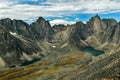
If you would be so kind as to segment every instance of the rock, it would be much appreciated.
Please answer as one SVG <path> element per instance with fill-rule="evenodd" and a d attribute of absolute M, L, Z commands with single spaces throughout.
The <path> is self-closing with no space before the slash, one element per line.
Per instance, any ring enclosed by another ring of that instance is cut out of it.
<path fill-rule="evenodd" d="M 7 28 L 9 30 L 14 33 L 16 33 L 23 36 L 30 38 L 31 33 L 32 34 L 30 26 L 26 23 L 21 20 L 14 20 L 16 19 L 12 20 L 8 18 L 0 20 L 0 24 Z"/>
<path fill-rule="evenodd" d="M 90 36 L 89 32 L 89 28 L 87 28 L 85 24 L 81 22 L 77 22 L 77 23 L 73 25 L 73 28 L 71 32 L 70 31 L 69 41 L 70 39 L 70 44 L 76 45 L 78 47 L 82 48 L 88 45 L 85 45 L 88 43 L 85 42 L 85 38 L 86 39 L 89 34 Z"/>
<path fill-rule="evenodd" d="M 1 45 L 0 50 L 0 55 L 9 67 L 9 65 L 19 64 L 22 62 L 18 59 L 24 54 L 21 52 L 27 53 L 25 54 L 32 55 L 34 53 L 40 52 L 41 49 L 33 42 L 32 41 L 28 41 L 22 38 L 22 39 L 19 37 L 14 36 L 10 34 L 8 29 L 7 29 L 1 25 L 0 26 L 0 47 Z"/>
<path fill-rule="evenodd" d="M 42 39 L 51 40 L 54 34 L 54 31 L 49 22 L 44 19 L 41 17 L 39 17 L 37 21 L 31 24 L 31 29 L 32 27 L 33 34 L 36 40 L 37 38 L 37 40 Z"/>

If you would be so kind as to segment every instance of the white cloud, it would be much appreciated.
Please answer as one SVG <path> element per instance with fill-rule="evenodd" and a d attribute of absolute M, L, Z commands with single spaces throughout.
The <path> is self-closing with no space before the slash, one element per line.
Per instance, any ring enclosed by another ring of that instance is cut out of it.
<path fill-rule="evenodd" d="M 80 21 L 80 19 L 79 18 L 75 18 L 75 21 Z"/>
<path fill-rule="evenodd" d="M 70 24 L 74 24 L 76 22 L 74 21 L 69 21 L 62 19 L 56 19 L 51 21 L 50 22 L 50 23 L 52 26 L 56 24 L 64 24 L 65 25 Z"/>
<path fill-rule="evenodd" d="M 119 6 L 120 2 L 120 1 L 112 0 L 114 1 L 108 0 L 73 0 L 69 1 L 65 0 L 56 0 L 59 2 L 52 2 L 51 0 L 47 0 L 49 1 L 45 3 L 47 4 L 51 4 L 52 6 L 47 9 L 51 11 L 53 10 L 54 12 L 54 10 L 58 11 L 62 10 L 61 11 L 63 10 L 64 12 L 65 10 L 72 11 L 80 11 L 82 13 L 105 13 L 103 12 L 107 13 L 106 12 L 114 11 L 118 12 L 119 9 L 120 11 L 120 4 Z"/>
<path fill-rule="evenodd" d="M 44 5 L 38 5 L 22 4 L 17 4 L 19 3 L 18 1 L 20 0 L 0 0 L 0 18 L 4 18 L 8 17 L 14 19 L 21 19 L 25 20 L 34 17 L 32 18 L 40 16 L 47 17 L 55 17 L 66 16 L 78 13 L 105 13 L 120 12 L 120 1 L 118 0 L 48 0 L 45 2 L 39 3 Z M 49 4 L 49 6 L 45 6 L 44 4 Z M 37 0 L 28 0 L 31 1 L 39 1 Z M 24 1 L 26 0 L 22 0 Z M 42 1 L 44 0 L 40 0 Z"/>

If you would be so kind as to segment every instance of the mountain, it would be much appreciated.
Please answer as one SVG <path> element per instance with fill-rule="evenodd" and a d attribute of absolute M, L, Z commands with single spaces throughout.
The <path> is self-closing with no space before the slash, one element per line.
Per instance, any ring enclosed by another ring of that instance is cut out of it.
<path fill-rule="evenodd" d="M 3 59 L 4 62 L 5 60 L 6 66 L 13 66 L 20 65 L 26 61 L 31 61 L 36 58 L 42 59 L 40 58 L 42 57 L 48 53 L 50 51 L 45 51 L 50 46 L 49 44 L 43 41 L 39 41 L 44 39 L 50 40 L 50 37 L 52 40 L 52 34 L 53 36 L 54 32 L 49 23 L 42 18 L 40 18 L 35 22 L 37 23 L 34 23 L 30 25 L 29 25 L 21 20 L 12 20 L 8 18 L 0 20 L 1 28 L 1 37 L 0 41 L 1 39 L 1 45 L 0 43 L 1 49 L 1 56 Z M 37 34 L 37 30 L 42 30 L 38 33 Z M 39 42 L 39 45 L 37 42 L 38 40 Z M 46 33 L 45 31 L 46 29 Z M 46 46 L 47 44 L 47 48 Z M 4 52 L 4 56 L 3 54 Z M 33 26 L 34 25 L 36 26 Z M 44 37 L 41 37 L 42 36 Z M 45 45 L 42 45 L 43 44 Z"/>
<path fill-rule="evenodd" d="M 26 23 L 21 20 L 12 20 L 8 18 L 0 20 L 0 24 L 4 26 L 11 31 L 11 32 L 16 33 L 25 37 L 30 38 L 34 40 L 46 39 L 44 38 L 49 39 L 53 38 L 52 37 L 53 34 L 54 36 L 54 32 L 52 28 L 51 27 L 51 26 L 48 21 L 47 21 L 41 17 L 39 17 L 38 20 L 30 25 Z"/>
<path fill-rule="evenodd" d="M 72 24 L 73 28 L 73 29 L 70 34 L 70 43 L 72 43 L 77 46 L 81 48 L 85 47 L 86 45 L 87 47 L 87 43 L 85 42 L 86 38 L 92 34 L 91 29 L 90 31 L 91 28 L 90 27 L 85 25 L 85 24 L 81 22 L 79 22 L 75 23 L 73 26 Z"/>
<path fill-rule="evenodd" d="M 117 45 L 119 46 L 120 42 L 119 43 L 119 38 L 120 36 L 118 35 L 120 30 L 119 25 L 119 23 L 116 23 L 118 22 L 113 19 L 106 19 L 108 20 L 103 19 L 103 20 L 106 24 L 108 26 L 106 30 L 107 30 L 106 33 L 102 34 L 106 37 L 106 41 L 114 43 L 114 45 L 118 46 Z"/>
<path fill-rule="evenodd" d="M 53 35 L 54 35 L 54 31 L 51 26 L 50 23 L 41 17 L 39 17 L 38 20 L 30 25 L 31 27 L 35 38 L 39 40 L 40 39 L 44 39 L 51 40 Z"/>
<path fill-rule="evenodd" d="M 64 25 L 62 24 L 51 26 L 48 20 L 47 22 L 44 18 L 40 17 L 34 22 L 30 25 L 21 20 L 12 20 L 8 18 L 0 20 L 0 60 L 1 66 L 0 80 L 97 80 L 112 79 L 114 80 L 115 78 L 119 80 L 120 64 L 120 31 L 120 22 L 118 22 L 114 19 L 101 19 L 98 14 L 91 18 L 85 23 L 84 23 L 80 21 L 75 23 L 76 24 L 68 25 Z"/>
<path fill-rule="evenodd" d="M 28 57 L 31 56 L 31 60 L 32 59 L 32 55 L 34 54 L 38 55 L 36 54 L 42 50 L 34 43 L 34 42 L 23 38 L 19 36 L 16 36 L 18 35 L 10 32 L 9 31 L 9 30 L 4 27 L 5 26 L 0 25 L 0 38 L 1 36 L 0 41 L 0 47 L 1 45 L 0 50 L 0 56 L 2 60 L 3 58 L 3 62 L 4 61 L 6 65 L 4 66 L 9 66 L 18 65 L 23 62 L 30 60 L 27 58 Z M 25 57 L 24 54 L 27 56 L 27 57 Z M 35 58 L 34 56 L 33 58 Z M 40 58 L 39 56 L 38 58 Z"/>
<path fill-rule="evenodd" d="M 29 25 L 21 20 L 12 20 L 8 18 L 0 20 L 0 24 L 4 26 L 9 30 L 14 33 L 16 33 L 20 35 L 22 35 L 26 37 L 30 37 L 31 29 L 30 30 Z"/>

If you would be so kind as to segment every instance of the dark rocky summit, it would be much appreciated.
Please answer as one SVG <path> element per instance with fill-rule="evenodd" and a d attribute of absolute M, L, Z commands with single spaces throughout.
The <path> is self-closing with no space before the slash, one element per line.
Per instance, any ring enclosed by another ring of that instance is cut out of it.
<path fill-rule="evenodd" d="M 51 26 L 49 22 L 44 19 L 45 18 L 40 17 L 34 22 L 30 25 L 21 20 L 12 20 L 8 18 L 0 20 L 0 68 L 5 70 L 0 71 L 0 80 L 105 80 L 112 78 L 110 79 L 117 80 L 113 78 L 119 78 L 120 66 L 120 21 L 119 24 L 116 20 L 112 19 L 102 19 L 97 15 L 93 17 L 90 20 L 85 23 L 84 23 L 80 21 L 75 23 L 76 24 L 68 25 L 62 25 L 62 24 Z M 6 70 L 6 67 L 11 67 L 10 69 Z"/>
<path fill-rule="evenodd" d="M 0 25 L 0 57 L 6 62 L 6 66 L 17 65 L 22 62 L 25 62 L 23 61 L 28 60 L 27 57 L 24 57 L 24 54 L 28 55 L 28 56 L 33 54 L 33 53 L 37 54 L 37 51 L 38 53 L 41 49 L 32 41 L 21 38 L 23 39 L 20 38 L 22 37 L 12 35 L 9 31 L 9 30 L 4 27 L 5 26 Z M 22 58 L 23 56 L 23 60 Z"/>
<path fill-rule="evenodd" d="M 21 20 L 12 20 L 8 18 L 0 20 L 0 24 L 4 26 L 9 30 L 14 33 L 16 33 L 25 37 L 30 38 L 34 40 L 49 39 L 51 39 L 54 34 L 54 32 L 52 28 L 51 27 L 51 26 L 48 21 L 47 21 L 41 17 L 39 17 L 38 20 L 30 25 L 26 23 Z"/>
<path fill-rule="evenodd" d="M 31 60 L 35 58 L 42 58 L 40 57 L 44 54 L 41 54 L 43 50 L 43 47 L 41 50 L 41 45 L 40 41 L 38 45 L 36 42 L 36 40 L 44 40 L 42 39 L 48 40 L 52 39 L 52 37 L 54 33 L 54 32 L 50 25 L 48 21 L 46 21 L 42 18 L 40 18 L 34 23 L 30 25 L 29 25 L 21 20 L 12 20 L 8 18 L 0 20 L 1 28 L 0 34 L 1 38 L 0 39 L 1 42 L 0 47 L 1 45 L 0 50 L 1 53 L 0 54 L 1 56 L 8 66 L 15 65 L 17 65 L 25 61 Z"/>
<path fill-rule="evenodd" d="M 16 33 L 20 35 L 22 35 L 26 37 L 30 37 L 31 29 L 30 30 L 29 25 L 21 20 L 12 20 L 8 18 L 0 20 L 0 24 L 4 26 L 10 31 L 14 33 Z"/>
<path fill-rule="evenodd" d="M 37 21 L 31 24 L 31 26 L 33 33 L 34 37 L 38 40 L 43 39 L 51 40 L 54 34 L 54 31 L 51 26 L 50 23 L 41 17 L 39 17 Z"/>

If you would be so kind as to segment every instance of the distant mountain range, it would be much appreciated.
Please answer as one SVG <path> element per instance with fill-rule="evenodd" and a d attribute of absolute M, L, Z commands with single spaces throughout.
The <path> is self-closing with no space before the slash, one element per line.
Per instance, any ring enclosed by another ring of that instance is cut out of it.
<path fill-rule="evenodd" d="M 70 25 L 66 25 L 62 24 L 51 26 L 50 23 L 40 16 L 37 21 L 36 21 L 31 24 L 30 25 L 21 20 L 12 20 L 8 18 L 0 20 L 0 66 L 1 68 L 5 68 L 10 67 L 8 68 L 19 67 L 24 66 L 26 70 L 27 69 L 25 65 L 33 65 L 33 67 L 32 68 L 43 62 L 44 62 L 48 69 L 54 69 L 54 67 L 56 71 L 56 66 L 62 69 L 52 74 L 55 74 L 59 76 L 58 77 L 51 77 L 49 75 L 45 77 L 42 75 L 36 76 L 37 74 L 36 70 L 36 69 L 41 70 L 37 67 L 33 73 L 36 73 L 36 75 L 32 76 L 28 76 L 33 78 L 34 79 L 26 79 L 26 74 L 21 72 L 21 76 L 14 77 L 15 76 L 11 77 L 9 75 L 7 79 L 6 77 L 6 73 L 3 74 L 3 77 L 0 76 L 0 80 L 14 80 L 14 78 L 18 78 L 23 77 L 27 80 L 96 80 L 104 80 L 101 78 L 112 77 L 113 77 L 119 73 L 120 67 L 120 22 L 118 22 L 114 19 L 102 19 L 97 15 L 93 17 L 88 21 L 89 22 L 84 23 L 80 21 L 75 23 L 75 24 Z M 70 68 L 76 71 L 78 70 L 78 71 L 82 69 L 83 73 L 79 72 L 74 73 L 74 71 L 69 70 L 64 72 L 64 69 L 70 69 Z M 63 73 L 60 77 L 59 75 L 62 73 Z M 47 79 L 47 77 L 50 77 L 50 79 Z M 102 53 L 98 52 L 100 51 L 104 53 Z M 34 63 L 34 62 L 38 62 L 39 63 Z M 33 74 L 31 73 L 27 72 L 29 73 L 28 74 Z M 69 61 L 71 62 L 66 62 Z M 93 64 L 93 69 L 92 67 Z M 107 72 L 105 71 L 108 70 Z"/>

